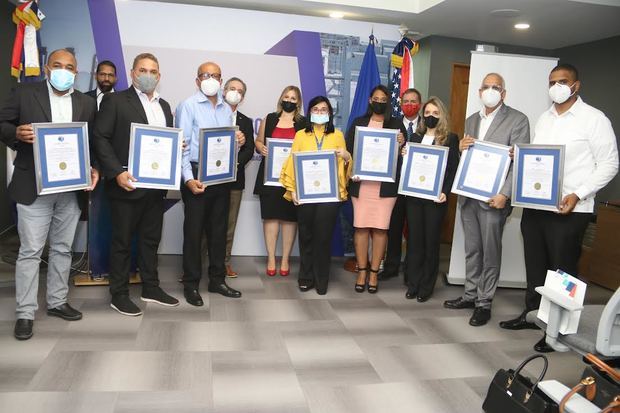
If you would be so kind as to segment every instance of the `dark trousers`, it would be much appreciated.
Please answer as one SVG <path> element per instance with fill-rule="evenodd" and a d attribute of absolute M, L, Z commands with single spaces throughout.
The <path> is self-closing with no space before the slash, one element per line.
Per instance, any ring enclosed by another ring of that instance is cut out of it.
<path fill-rule="evenodd" d="M 110 291 L 112 296 L 129 294 L 128 285 L 131 262 L 131 249 L 133 236 L 137 233 L 137 262 L 144 291 L 159 286 L 159 282 L 157 269 L 158 261 L 157 253 L 161 237 L 164 209 L 164 203 L 161 191 L 149 191 L 144 197 L 134 200 L 109 199 L 111 213 L 112 237 L 110 251 Z"/>
<path fill-rule="evenodd" d="M 558 269 L 577 277 L 577 267 L 581 252 L 583 237 L 591 217 L 591 213 L 572 213 L 568 215 L 561 215 L 554 212 L 529 209 L 524 209 L 521 222 L 521 230 L 523 238 L 527 285 L 525 300 L 525 310 L 532 311 L 539 307 L 541 296 L 535 291 L 536 287 L 544 285 L 547 270 L 554 270 Z"/>
<path fill-rule="evenodd" d="M 202 261 L 201 246 L 203 238 L 203 233 L 206 234 L 209 259 L 208 274 L 210 283 L 223 283 L 226 274 L 225 265 L 227 229 L 230 200 L 230 190 L 213 190 L 195 196 L 184 184 L 181 189 L 185 215 L 183 229 L 184 236 L 183 249 L 183 284 L 186 289 L 197 289 L 202 276 Z"/>
<path fill-rule="evenodd" d="M 429 200 L 407 197 L 406 204 L 408 227 L 407 260 L 407 269 L 408 289 L 422 297 L 427 297 L 432 294 L 438 274 L 441 227 L 447 208 L 447 202 L 439 204 Z"/>
<path fill-rule="evenodd" d="M 341 202 L 334 203 L 323 203 L 299 205 L 297 208 L 299 245 L 300 255 L 300 263 L 299 280 L 314 281 L 319 289 L 326 288 L 328 283 L 331 257 L 331 241 Z"/>
<path fill-rule="evenodd" d="M 392 211 L 388 233 L 387 251 L 384 263 L 384 273 L 398 275 L 399 268 L 401 263 L 403 231 L 403 229 L 406 213 L 406 197 L 402 195 L 399 195 Z"/>

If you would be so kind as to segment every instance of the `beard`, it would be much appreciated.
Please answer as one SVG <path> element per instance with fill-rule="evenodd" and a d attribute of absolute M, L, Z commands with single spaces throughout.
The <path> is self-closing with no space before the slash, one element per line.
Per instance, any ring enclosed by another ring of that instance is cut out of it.
<path fill-rule="evenodd" d="M 111 83 L 108 82 L 100 84 L 98 86 L 101 91 L 101 92 L 106 93 L 110 92 L 112 89 L 114 85 Z"/>

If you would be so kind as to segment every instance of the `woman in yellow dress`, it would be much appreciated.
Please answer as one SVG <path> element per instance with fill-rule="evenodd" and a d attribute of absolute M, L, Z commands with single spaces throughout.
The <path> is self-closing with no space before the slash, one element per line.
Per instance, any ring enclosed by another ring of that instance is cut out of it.
<path fill-rule="evenodd" d="M 296 193 L 296 186 L 293 156 L 291 155 L 284 164 L 280 178 L 280 182 L 286 190 L 284 198 L 294 203 L 297 209 L 300 258 L 300 268 L 298 282 L 300 291 L 305 292 L 315 287 L 319 295 L 326 294 L 328 285 L 331 255 L 331 241 L 341 202 L 332 202 L 305 204 L 299 204 Z M 348 194 L 346 188 L 351 173 L 351 154 L 347 151 L 343 133 L 339 130 L 335 129 L 333 123 L 333 109 L 328 99 L 323 96 L 317 96 L 309 102 L 306 128 L 297 132 L 292 145 L 292 153 L 308 151 L 327 150 L 333 150 L 337 151 L 338 173 L 338 188 L 341 201 L 346 201 Z"/>

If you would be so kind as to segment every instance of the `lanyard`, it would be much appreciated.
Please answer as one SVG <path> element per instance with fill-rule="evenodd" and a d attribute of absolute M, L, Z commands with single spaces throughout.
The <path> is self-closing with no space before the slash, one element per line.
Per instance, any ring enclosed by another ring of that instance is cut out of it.
<path fill-rule="evenodd" d="M 323 134 L 323 135 L 320 142 L 319 142 L 318 138 L 315 133 L 314 135 L 316 144 L 317 144 L 317 148 L 319 151 L 322 150 L 323 143 L 325 138 L 325 134 Z"/>

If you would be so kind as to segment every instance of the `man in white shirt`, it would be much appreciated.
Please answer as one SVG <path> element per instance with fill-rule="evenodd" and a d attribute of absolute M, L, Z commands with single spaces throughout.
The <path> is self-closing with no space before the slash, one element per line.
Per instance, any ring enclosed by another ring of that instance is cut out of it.
<path fill-rule="evenodd" d="M 512 172 L 510 168 L 505 182 L 499 193 L 489 199 L 485 202 L 460 196 L 459 201 L 465 238 L 466 276 L 464 292 L 460 298 L 444 301 L 444 307 L 452 309 L 474 308 L 474 312 L 468 323 L 473 326 L 481 326 L 487 323 L 491 316 L 491 306 L 500 276 L 503 228 L 512 209 L 508 201 L 512 186 Z M 479 93 L 482 106 L 481 110 L 467 118 L 465 125 L 465 135 L 459 144 L 461 152 L 478 140 L 511 146 L 517 143 L 530 143 L 530 131 L 528 118 L 523 113 L 508 106 L 504 102 L 506 95 L 505 82 L 502 76 L 496 73 L 489 73 L 483 78 Z"/>
<path fill-rule="evenodd" d="M 114 63 L 108 60 L 103 60 L 97 65 L 96 74 L 96 81 L 97 85 L 96 89 L 91 90 L 85 93 L 87 95 L 96 99 L 97 103 L 97 108 L 98 110 L 104 95 L 108 93 L 113 93 L 117 79 L 116 72 L 116 67 Z"/>
<path fill-rule="evenodd" d="M 525 311 L 515 319 L 501 322 L 500 327 L 510 329 L 536 328 L 533 324 L 527 323 L 525 319 L 526 313 L 539 307 L 541 297 L 535 292 L 535 288 L 544 284 L 547 270 L 560 269 L 576 277 L 582 241 L 587 225 L 591 221 L 596 193 L 608 184 L 618 171 L 618 155 L 616 138 L 610 121 L 601 111 L 585 103 L 578 95 L 581 86 L 576 68 L 568 64 L 561 64 L 553 68 L 549 76 L 549 95 L 554 104 L 541 115 L 536 125 L 533 144 L 565 145 L 564 173 L 562 183 L 562 198 L 557 212 L 528 209 L 524 209 L 521 224 L 524 246 L 527 282 L 525 301 Z M 543 352 L 552 351 L 543 338 L 533 348 L 537 351 Z"/>

